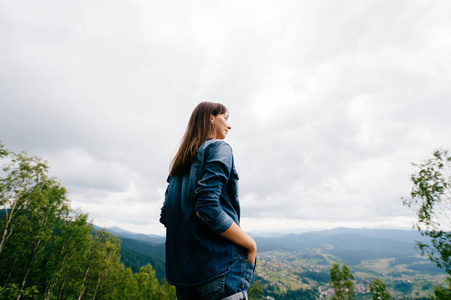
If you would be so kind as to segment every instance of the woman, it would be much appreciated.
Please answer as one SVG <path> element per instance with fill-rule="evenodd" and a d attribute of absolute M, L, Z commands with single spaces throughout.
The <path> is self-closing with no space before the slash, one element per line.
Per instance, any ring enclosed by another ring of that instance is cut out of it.
<path fill-rule="evenodd" d="M 164 204 L 161 211 L 160 222 L 166 226 L 166 278 L 169 283 L 175 285 L 178 299 L 228 299 L 247 299 L 247 291 L 255 268 L 257 247 L 255 241 L 239 227 L 240 209 L 238 198 L 238 175 L 236 171 L 231 147 L 223 141 L 231 127 L 228 122 L 229 113 L 225 106 L 219 103 L 201 102 L 193 111 L 179 149 L 172 162 Z"/>

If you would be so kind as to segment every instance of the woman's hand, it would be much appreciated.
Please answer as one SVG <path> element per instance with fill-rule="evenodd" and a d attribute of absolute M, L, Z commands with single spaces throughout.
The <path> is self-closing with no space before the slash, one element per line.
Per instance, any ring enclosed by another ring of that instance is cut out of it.
<path fill-rule="evenodd" d="M 247 251 L 247 260 L 255 264 L 256 261 L 257 247 L 256 243 L 252 237 L 245 232 L 234 222 L 227 230 L 221 233 L 222 236 L 228 239 L 238 245 L 246 249 Z"/>
<path fill-rule="evenodd" d="M 256 243 L 255 245 L 255 250 L 248 250 L 247 255 L 247 260 L 254 264 L 256 263 L 256 256 L 257 252 Z"/>

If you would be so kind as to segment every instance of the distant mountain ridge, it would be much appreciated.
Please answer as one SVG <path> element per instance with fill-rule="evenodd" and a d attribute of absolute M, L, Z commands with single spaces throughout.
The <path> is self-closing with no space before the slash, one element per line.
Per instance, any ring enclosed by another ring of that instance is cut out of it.
<path fill-rule="evenodd" d="M 301 233 L 295 233 L 285 234 L 277 232 L 273 232 L 269 234 L 269 237 L 260 233 L 250 233 L 253 238 L 260 240 L 265 246 L 268 242 L 275 241 L 284 243 L 283 240 L 298 241 L 304 239 L 306 245 L 323 241 L 328 238 L 332 238 L 338 236 L 348 235 L 358 237 L 356 236 L 375 238 L 375 239 L 380 238 L 390 240 L 402 241 L 412 243 L 418 240 L 424 241 L 425 239 L 417 230 L 395 229 L 384 229 L 352 228 L 338 227 L 338 228 L 322 230 L 314 230 Z M 106 230 L 111 233 L 119 237 L 124 237 L 159 244 L 165 242 L 165 237 L 160 235 L 136 233 L 117 227 L 107 227 Z M 103 229 L 101 227 L 94 225 L 94 229 Z M 298 244 L 302 247 L 302 241 Z"/>
<path fill-rule="evenodd" d="M 154 244 L 161 244 L 165 242 L 165 237 L 157 235 L 149 234 L 136 233 L 126 230 L 123 229 L 119 227 L 110 227 L 104 228 L 94 225 L 93 224 L 95 230 L 101 229 L 105 229 L 112 234 L 117 236 L 117 237 L 122 239 L 122 238 L 134 240 L 138 240 L 144 242 L 148 242 Z"/>
<path fill-rule="evenodd" d="M 351 248 L 384 245 L 391 243 L 398 246 L 407 244 L 414 245 L 416 240 L 426 241 L 418 231 L 410 230 L 380 229 L 363 229 L 335 228 L 335 229 L 316 231 L 298 234 L 290 234 L 278 237 L 268 238 L 257 237 L 259 249 L 263 247 L 262 251 L 273 250 L 278 247 L 287 250 L 296 250 L 308 248 L 323 248 L 324 245 L 329 244 L 339 247 Z"/>
<path fill-rule="evenodd" d="M 255 238 L 258 246 L 258 251 L 262 252 L 274 250 L 299 251 L 307 249 L 320 249 L 340 258 L 346 263 L 350 265 L 354 265 L 359 263 L 363 260 L 391 257 L 402 257 L 419 254 L 419 250 L 415 247 L 417 239 L 423 242 L 429 241 L 417 231 L 411 230 L 377 229 L 361 229 L 337 228 L 335 229 L 317 231 L 300 234 L 291 234 L 274 238 Z"/>

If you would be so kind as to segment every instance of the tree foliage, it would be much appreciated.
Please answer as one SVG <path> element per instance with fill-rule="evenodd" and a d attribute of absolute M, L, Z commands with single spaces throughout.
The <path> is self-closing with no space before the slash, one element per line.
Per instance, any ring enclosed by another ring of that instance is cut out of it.
<path fill-rule="evenodd" d="M 248 291 L 248 295 L 250 300 L 258 300 L 263 299 L 263 288 L 261 284 L 255 281 L 250 287 Z"/>
<path fill-rule="evenodd" d="M 419 164 L 411 164 L 416 167 L 416 171 L 411 175 L 411 180 L 413 185 L 409 198 L 403 198 L 403 204 L 407 206 L 415 212 L 418 219 L 414 226 L 419 230 L 422 235 L 431 238 L 431 243 L 416 242 L 423 255 L 427 255 L 430 260 L 434 262 L 451 276 L 451 221 L 450 217 L 451 209 L 451 157 L 447 150 L 439 150 L 434 152 L 431 158 L 425 160 Z M 450 294 L 451 289 L 447 289 L 439 288 L 436 293 L 437 297 L 441 299 L 441 295 L 447 294 L 446 299 Z"/>
<path fill-rule="evenodd" d="M 38 157 L 28 157 L 26 153 L 17 154 L 8 150 L 0 143 L 0 230 L 0 299 L 175 299 L 175 289 L 165 282 L 159 283 L 151 265 L 145 265 L 134 275 L 130 268 L 126 269 L 120 261 L 120 241 L 105 230 L 94 231 L 85 214 L 72 210 L 65 190 L 56 179 L 48 176 L 48 164 Z"/>
<path fill-rule="evenodd" d="M 393 299 L 388 291 L 386 286 L 382 280 L 378 278 L 375 278 L 369 285 L 370 291 L 372 295 L 372 299 L 375 300 L 386 300 Z"/>
<path fill-rule="evenodd" d="M 451 279 L 449 276 L 447 279 L 447 283 L 448 287 L 446 288 L 440 287 L 436 287 L 434 292 L 435 296 L 431 297 L 431 299 L 443 300 L 447 300 L 451 299 Z"/>
<path fill-rule="evenodd" d="M 425 254 L 441 268 L 445 269 L 448 274 L 451 274 L 451 221 L 449 217 L 451 206 L 451 158 L 446 150 L 438 150 L 434 152 L 433 157 L 420 164 L 412 164 L 419 169 L 411 175 L 411 179 L 414 185 L 412 189 L 410 198 L 403 198 L 405 204 L 416 212 L 418 220 L 415 225 L 422 235 L 430 237 L 433 245 L 417 242 L 424 255 Z"/>
<path fill-rule="evenodd" d="M 330 268 L 330 283 L 334 289 L 335 295 L 331 298 L 334 300 L 339 300 L 354 299 L 355 291 L 355 286 L 354 277 L 349 268 L 346 264 L 343 264 L 341 270 L 338 263 L 334 263 L 332 268 Z"/>
<path fill-rule="evenodd" d="M 413 164 L 417 169 L 411 176 L 411 180 L 413 184 L 410 198 L 403 198 L 403 203 L 413 210 L 417 213 L 418 220 L 415 225 L 423 236 L 427 236 L 431 238 L 431 244 L 417 242 L 417 243 L 423 254 L 427 255 L 431 261 L 435 262 L 437 265 L 451 275 L 451 222 L 450 218 L 451 208 L 451 157 L 447 151 L 443 150 L 436 150 L 432 157 L 419 164 Z"/>

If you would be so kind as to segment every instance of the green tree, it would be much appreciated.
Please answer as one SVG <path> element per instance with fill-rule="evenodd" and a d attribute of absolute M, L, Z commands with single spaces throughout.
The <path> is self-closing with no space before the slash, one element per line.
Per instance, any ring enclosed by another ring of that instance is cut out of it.
<path fill-rule="evenodd" d="M 354 277 L 349 268 L 346 264 L 342 264 L 342 268 L 340 271 L 340 267 L 338 263 L 334 263 L 332 268 L 330 268 L 330 283 L 334 289 L 335 295 L 331 298 L 334 300 L 339 300 L 354 299 L 355 289 L 355 282 L 353 281 Z"/>
<path fill-rule="evenodd" d="M 116 283 L 114 280 L 118 278 L 120 274 L 121 268 L 124 269 L 120 262 L 120 240 L 118 240 L 116 236 L 113 236 L 105 230 L 96 230 L 92 242 L 91 249 L 85 269 L 85 273 L 78 298 L 79 300 L 87 298 L 94 299 L 97 297 L 101 298 L 105 298 L 108 293 L 114 290 L 114 287 Z"/>
<path fill-rule="evenodd" d="M 48 165 L 39 158 L 35 157 L 28 157 L 25 153 L 17 154 L 6 149 L 2 143 L 0 143 L 0 159 L 2 163 L 2 171 L 0 179 L 0 209 L 4 211 L 4 217 L 1 224 L 0 255 L 19 222 L 17 221 L 23 213 L 30 210 L 26 210 L 39 195 L 39 190 L 55 183 L 54 180 L 47 178 Z"/>
<path fill-rule="evenodd" d="M 135 274 L 138 283 L 139 291 L 140 298 L 145 299 L 156 299 L 154 300 L 160 299 L 159 290 L 159 285 L 158 281 L 155 276 L 155 272 L 150 264 L 148 264 L 140 268 L 139 273 Z"/>
<path fill-rule="evenodd" d="M 417 243 L 423 254 L 427 254 L 430 260 L 434 262 L 441 268 L 451 275 L 451 221 L 449 217 L 451 210 L 451 157 L 447 151 L 443 150 L 436 150 L 432 157 L 419 164 L 413 164 L 417 169 L 411 176 L 411 180 L 413 184 L 410 198 L 403 198 L 403 203 L 410 208 L 416 213 L 418 220 L 415 225 L 423 236 L 427 236 L 431 238 L 432 245 L 420 242 Z"/>
<path fill-rule="evenodd" d="M 435 292 L 435 297 L 431 297 L 431 299 L 443 300 L 447 300 L 451 299 L 451 279 L 449 276 L 447 279 L 448 288 L 436 287 Z"/>
<path fill-rule="evenodd" d="M 0 223 L 0 228 L 2 235 L 0 242 L 0 265 L 7 275 L 3 278 L 5 286 L 13 282 L 18 288 L 17 299 L 23 298 L 27 294 L 27 287 L 38 287 L 40 278 L 45 274 L 38 267 L 45 256 L 43 254 L 52 240 L 55 229 L 62 219 L 68 216 L 70 211 L 69 202 L 66 196 L 66 190 L 53 178 L 47 177 L 48 167 L 42 159 L 35 157 L 29 157 L 24 153 L 18 154 L 6 150 L 3 144 L 0 144 L 0 157 L 2 161 L 2 171 L 0 181 L 0 208 L 5 216 Z"/>
<path fill-rule="evenodd" d="M 72 210 L 64 188 L 55 179 L 48 176 L 48 164 L 38 157 L 28 157 L 26 153 L 17 154 L 8 150 L 0 142 L 0 299 L 141 299 L 175 299 L 175 289 L 164 281 L 161 285 L 155 276 L 155 272 L 151 265 L 143 266 L 135 275 L 130 268 L 126 269 L 120 261 L 120 240 L 104 230 L 94 231 L 88 221 L 88 216 Z"/>
<path fill-rule="evenodd" d="M 428 258 L 451 275 L 451 222 L 450 218 L 451 208 L 451 157 L 447 150 L 436 150 L 431 157 L 418 164 L 411 164 L 416 167 L 416 171 L 411 175 L 411 180 L 413 184 L 409 198 L 403 197 L 403 204 L 407 206 L 416 213 L 418 220 L 414 226 L 422 235 L 431 239 L 431 243 L 426 243 L 418 241 L 417 244 L 423 255 L 427 255 Z M 445 289 L 438 289 L 437 298 L 446 293 Z M 451 283 L 448 290 L 448 296 L 451 292 Z"/>
<path fill-rule="evenodd" d="M 46 247 L 52 240 L 54 230 L 63 216 L 69 214 L 69 208 L 67 205 L 67 200 L 65 196 L 66 190 L 53 180 L 49 180 L 38 185 L 34 191 L 28 195 L 29 200 L 29 206 L 26 212 L 28 222 L 29 240 L 29 250 L 28 255 L 22 258 L 26 262 L 26 266 L 20 288 L 18 299 L 20 299 L 21 292 L 26 286 L 26 282 L 31 272 L 37 272 L 36 267 L 44 257 L 41 253 L 45 252 Z"/>
<path fill-rule="evenodd" d="M 44 263 L 41 268 L 47 270 L 47 274 L 52 276 L 47 276 L 45 283 L 45 299 L 58 298 L 67 298 L 67 296 L 76 294 L 80 287 L 83 276 L 83 264 L 87 261 L 87 257 L 89 256 L 92 238 L 92 226 L 87 224 L 88 215 L 77 213 L 66 222 L 62 222 L 53 237 L 52 246 L 46 254 L 47 259 Z"/>
<path fill-rule="evenodd" d="M 248 291 L 249 299 L 252 300 L 256 300 L 263 299 L 263 289 L 262 285 L 257 282 L 253 282 Z"/>
<path fill-rule="evenodd" d="M 117 284 L 105 299 L 139 299 L 139 289 L 137 281 L 132 272 L 131 268 L 124 269 L 119 275 L 120 275 L 117 280 Z"/>
<path fill-rule="evenodd" d="M 386 286 L 382 280 L 378 278 L 375 278 L 369 285 L 370 291 L 372 295 L 372 299 L 375 300 L 386 300 L 393 299 L 388 291 Z"/>
<path fill-rule="evenodd" d="M 175 287 L 169 284 L 166 280 L 162 280 L 162 281 L 160 284 L 160 291 L 161 299 L 168 300 L 175 300 L 176 298 L 176 294 Z"/>

